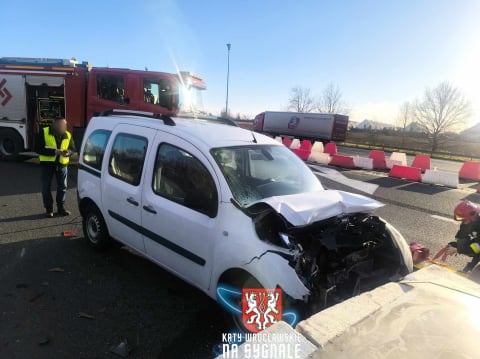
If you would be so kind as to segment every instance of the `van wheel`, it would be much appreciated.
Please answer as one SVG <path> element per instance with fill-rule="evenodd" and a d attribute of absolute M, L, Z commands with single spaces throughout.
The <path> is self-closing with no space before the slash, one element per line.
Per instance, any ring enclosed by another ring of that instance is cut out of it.
<path fill-rule="evenodd" d="M 16 131 L 8 129 L 3 129 L 5 130 L 0 130 L 0 159 L 7 160 L 17 160 L 19 157 L 19 153 L 24 150 L 23 141 L 20 135 Z"/>
<path fill-rule="evenodd" d="M 91 205 L 85 209 L 83 213 L 82 222 L 84 237 L 87 242 L 90 246 L 96 250 L 104 250 L 109 247 L 112 241 L 109 236 L 107 227 L 103 217 L 99 210 L 95 206 Z"/>

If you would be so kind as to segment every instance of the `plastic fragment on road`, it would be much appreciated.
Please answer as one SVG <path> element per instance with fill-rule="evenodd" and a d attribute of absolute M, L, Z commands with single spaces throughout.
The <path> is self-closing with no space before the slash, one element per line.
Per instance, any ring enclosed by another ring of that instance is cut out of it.
<path fill-rule="evenodd" d="M 71 237 L 76 236 L 76 232 L 75 231 L 71 231 L 71 230 L 69 231 L 63 231 L 62 234 L 63 237 Z"/>
<path fill-rule="evenodd" d="M 111 350 L 111 353 L 115 354 L 124 358 L 128 357 L 128 356 L 132 350 L 132 348 L 130 348 L 126 339 L 123 342 L 119 343 L 116 347 Z"/>
<path fill-rule="evenodd" d="M 78 315 L 79 318 L 83 318 L 93 320 L 95 319 L 95 316 L 92 315 L 84 312 L 79 312 Z"/>

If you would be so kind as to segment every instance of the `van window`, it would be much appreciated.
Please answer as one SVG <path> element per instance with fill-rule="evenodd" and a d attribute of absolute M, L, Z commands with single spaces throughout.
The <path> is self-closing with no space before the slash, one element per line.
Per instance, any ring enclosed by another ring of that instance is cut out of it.
<path fill-rule="evenodd" d="M 100 170 L 102 165 L 105 148 L 111 133 L 111 131 L 103 130 L 96 130 L 90 134 L 86 142 L 83 154 L 83 162 L 88 165 L 96 169 Z"/>
<path fill-rule="evenodd" d="M 97 94 L 99 99 L 103 99 L 123 103 L 124 101 L 124 80 L 123 76 L 119 75 L 112 75 L 97 75 Z"/>
<path fill-rule="evenodd" d="M 116 136 L 112 149 L 109 162 L 109 174 L 126 182 L 137 187 L 140 184 L 143 167 L 148 144 L 148 140 L 144 137 L 128 134 L 121 133 Z"/>
<path fill-rule="evenodd" d="M 145 103 L 158 105 L 170 109 L 172 106 L 172 100 L 171 102 L 172 92 L 171 81 L 166 79 L 151 79 L 144 79 L 144 101 Z"/>
<path fill-rule="evenodd" d="M 216 216 L 218 207 L 218 197 L 216 187 L 212 177 L 210 173 L 207 169 L 199 160 L 189 153 L 177 147 L 164 143 L 159 146 L 156 159 L 153 178 L 152 188 L 155 193 L 167 199 L 175 202 L 199 212 L 207 215 L 212 218 Z"/>

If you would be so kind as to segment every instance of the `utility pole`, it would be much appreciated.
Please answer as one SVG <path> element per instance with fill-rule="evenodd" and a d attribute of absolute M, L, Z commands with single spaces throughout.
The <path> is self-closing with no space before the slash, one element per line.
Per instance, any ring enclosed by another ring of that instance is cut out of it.
<path fill-rule="evenodd" d="M 231 44 L 229 43 L 226 44 L 227 48 L 227 78 L 226 97 L 226 105 L 225 110 L 226 116 L 228 119 L 229 115 L 228 109 L 229 95 L 229 63 Z"/>

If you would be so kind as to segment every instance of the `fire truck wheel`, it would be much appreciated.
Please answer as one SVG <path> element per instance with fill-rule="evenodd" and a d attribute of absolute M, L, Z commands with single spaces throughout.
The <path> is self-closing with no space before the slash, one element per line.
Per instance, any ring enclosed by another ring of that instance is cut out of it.
<path fill-rule="evenodd" d="M 19 153 L 24 150 L 22 138 L 20 136 L 16 131 L 8 129 L 0 130 L 0 159 L 7 160 L 17 160 L 19 157 Z"/>

